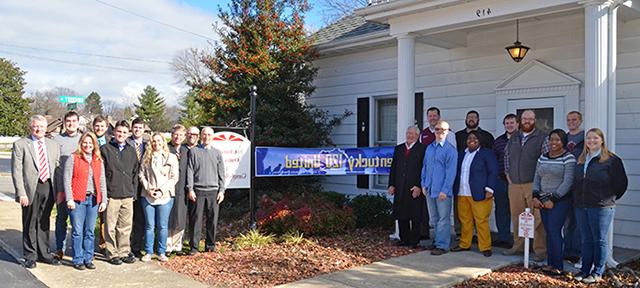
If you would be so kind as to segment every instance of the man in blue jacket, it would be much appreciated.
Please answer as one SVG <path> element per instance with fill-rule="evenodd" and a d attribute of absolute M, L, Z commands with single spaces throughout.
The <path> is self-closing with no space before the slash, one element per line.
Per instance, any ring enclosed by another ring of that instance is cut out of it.
<path fill-rule="evenodd" d="M 451 215 L 453 191 L 453 186 L 456 174 L 457 154 L 456 148 L 446 140 L 449 130 L 449 124 L 444 121 L 438 121 L 434 128 L 435 132 L 435 141 L 430 144 L 426 151 L 423 163 L 421 179 L 422 189 L 427 199 L 428 210 L 430 218 L 435 225 L 435 229 L 434 248 L 431 252 L 432 255 L 442 255 L 449 251 L 451 239 Z"/>
<path fill-rule="evenodd" d="M 471 248 L 474 226 L 474 221 L 478 237 L 478 247 L 485 257 L 489 257 L 492 255 L 491 246 L 491 237 L 489 225 L 489 219 L 492 209 L 493 197 L 497 175 L 497 162 L 494 154 L 492 150 L 480 146 L 480 141 L 481 137 L 479 131 L 470 131 L 467 136 L 465 142 L 466 148 L 458 154 L 457 174 L 454 186 L 454 193 L 456 195 L 456 204 L 458 208 L 458 214 L 461 224 L 461 237 L 459 245 L 453 248 L 451 252 L 465 251 Z"/>

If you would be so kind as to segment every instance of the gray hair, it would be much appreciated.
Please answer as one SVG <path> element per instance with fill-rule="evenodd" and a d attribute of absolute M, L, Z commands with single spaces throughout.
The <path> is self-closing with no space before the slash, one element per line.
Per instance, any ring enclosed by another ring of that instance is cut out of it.
<path fill-rule="evenodd" d="M 47 120 L 44 116 L 40 115 L 33 115 L 30 119 L 30 123 L 32 123 L 36 121 L 41 122 L 41 121 L 46 123 L 44 124 L 47 125 Z"/>
<path fill-rule="evenodd" d="M 192 126 L 188 128 L 189 133 L 192 129 L 195 129 L 197 132 L 193 134 L 198 134 L 200 133 L 200 129 L 196 126 Z"/>
<path fill-rule="evenodd" d="M 407 127 L 407 131 L 412 130 L 414 130 L 416 134 L 420 135 L 418 134 L 420 134 L 420 130 L 419 127 L 418 127 L 415 125 L 409 125 L 411 126 Z"/>
<path fill-rule="evenodd" d="M 214 129 L 208 126 L 205 126 L 201 131 L 201 132 L 203 135 L 205 131 L 209 131 L 210 130 L 212 134 L 214 133 Z"/>

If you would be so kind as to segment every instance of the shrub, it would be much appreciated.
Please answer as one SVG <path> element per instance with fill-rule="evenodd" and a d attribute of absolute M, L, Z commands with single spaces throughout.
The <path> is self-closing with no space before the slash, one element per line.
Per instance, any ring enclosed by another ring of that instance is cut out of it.
<path fill-rule="evenodd" d="M 298 245 L 304 243 L 306 240 L 303 233 L 296 231 L 289 231 L 282 236 L 281 239 L 283 243 L 291 245 Z"/>
<path fill-rule="evenodd" d="M 379 195 L 360 195 L 354 198 L 350 201 L 349 205 L 353 210 L 355 217 L 356 227 L 361 228 L 392 228 L 393 226 L 394 220 L 391 214 L 392 210 L 392 204 L 385 196 L 377 194 Z"/>
<path fill-rule="evenodd" d="M 234 248 L 239 250 L 247 248 L 256 248 L 264 246 L 271 244 L 275 242 L 275 236 L 272 234 L 262 234 L 259 230 L 255 229 L 254 231 L 253 229 L 245 234 L 240 234 L 236 239 L 234 243 Z"/>
<path fill-rule="evenodd" d="M 291 195 L 285 196 L 282 200 L 276 201 L 265 195 L 260 199 L 260 208 L 257 214 L 258 221 L 258 225 L 266 231 L 280 235 L 284 234 L 290 231 L 298 231 L 307 235 L 326 235 L 338 233 L 343 233 L 355 227 L 355 220 L 352 209 L 346 205 L 337 206 L 335 201 L 330 201 L 318 195 L 318 192 L 313 194 Z"/>

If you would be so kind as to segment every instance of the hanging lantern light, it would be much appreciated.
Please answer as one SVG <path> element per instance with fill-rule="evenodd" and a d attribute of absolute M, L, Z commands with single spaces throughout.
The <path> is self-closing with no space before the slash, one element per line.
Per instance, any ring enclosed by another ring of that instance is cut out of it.
<path fill-rule="evenodd" d="M 526 46 L 522 45 L 522 44 L 519 40 L 519 20 L 516 20 L 516 42 L 512 45 L 504 48 L 507 50 L 507 51 L 510 57 L 516 62 L 520 62 L 525 56 L 530 48 Z"/>

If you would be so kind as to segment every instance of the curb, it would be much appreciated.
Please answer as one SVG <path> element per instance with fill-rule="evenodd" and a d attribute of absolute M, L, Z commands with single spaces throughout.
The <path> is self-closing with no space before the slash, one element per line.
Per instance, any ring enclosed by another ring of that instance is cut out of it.
<path fill-rule="evenodd" d="M 10 255 L 21 265 L 23 264 L 24 260 L 18 252 L 16 251 L 9 245 L 0 238 L 0 245 L 4 251 L 5 251 Z M 35 276 L 31 271 L 30 273 L 35 277 Z M 29 271 L 31 270 L 27 269 L 25 270 Z"/>

